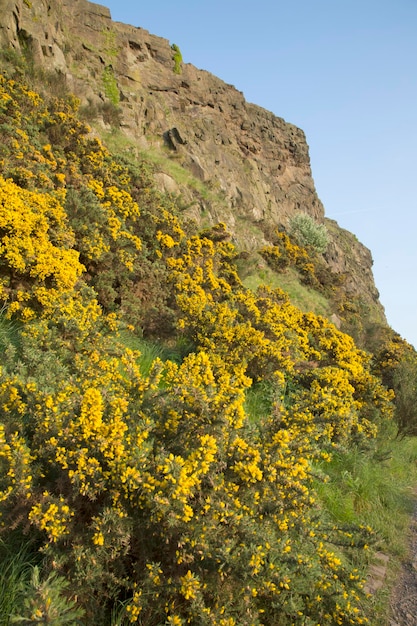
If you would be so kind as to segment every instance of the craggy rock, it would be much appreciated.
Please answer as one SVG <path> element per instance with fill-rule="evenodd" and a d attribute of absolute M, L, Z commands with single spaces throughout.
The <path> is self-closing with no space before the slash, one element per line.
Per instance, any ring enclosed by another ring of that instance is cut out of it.
<path fill-rule="evenodd" d="M 188 217 L 206 226 L 222 221 L 233 234 L 233 240 L 243 250 L 257 249 L 265 244 L 276 226 L 287 227 L 289 218 L 297 211 L 306 212 L 320 222 L 324 221 L 324 208 L 317 195 L 311 172 L 308 146 L 303 131 L 260 107 L 246 102 L 242 93 L 213 75 L 190 64 L 182 64 L 180 75 L 174 72 L 173 52 L 169 42 L 140 28 L 112 21 L 107 7 L 82 0 L 0 0 L 0 45 L 30 51 L 36 65 L 63 77 L 67 85 L 81 100 L 83 107 L 96 113 L 104 126 L 109 123 L 103 106 L 120 107 L 120 126 L 136 150 L 156 149 L 188 171 L 193 184 L 178 181 L 163 164 L 158 179 L 163 190 L 182 194 Z M 371 255 L 368 250 L 353 238 L 347 251 L 335 226 L 331 230 L 334 236 L 327 258 L 330 268 L 350 273 L 350 291 L 378 307 L 380 317 L 384 317 L 373 280 Z M 107 75 L 112 80 L 112 94 L 103 77 Z"/>

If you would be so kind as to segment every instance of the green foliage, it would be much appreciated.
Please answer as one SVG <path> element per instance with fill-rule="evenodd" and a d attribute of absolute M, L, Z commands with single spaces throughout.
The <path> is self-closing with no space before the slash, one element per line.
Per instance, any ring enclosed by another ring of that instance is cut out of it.
<path fill-rule="evenodd" d="M 351 551 L 351 558 L 356 567 L 366 575 L 372 556 L 372 551 L 377 550 L 389 556 L 389 565 L 384 587 L 373 596 L 367 599 L 368 614 L 372 616 L 371 623 L 376 626 L 386 623 L 386 616 L 389 612 L 389 585 L 396 577 L 398 568 L 401 564 L 408 549 L 410 520 L 415 506 L 414 492 L 417 479 L 416 465 L 417 455 L 417 442 L 415 438 L 397 439 L 395 424 L 384 424 L 374 447 L 366 451 L 356 447 L 340 450 L 334 453 L 330 462 L 322 463 L 318 469 L 316 483 L 317 494 L 329 518 L 329 524 L 345 528 L 353 542 L 366 537 L 367 550 Z"/>
<path fill-rule="evenodd" d="M 0 58 L 3 71 L 7 71 L 11 75 L 20 77 L 25 74 L 28 70 L 28 63 L 26 57 L 21 53 L 14 48 L 10 47 L 5 48 L 0 48 Z"/>
<path fill-rule="evenodd" d="M 404 466 L 401 455 L 413 463 L 417 453 L 415 442 L 410 446 L 405 442 L 395 441 L 394 429 L 390 429 L 392 433 L 385 433 L 384 439 L 378 439 L 375 448 L 367 451 L 354 447 L 334 453 L 330 462 L 322 465 L 322 471 L 330 479 L 317 485 L 318 492 L 325 502 L 326 508 L 333 520 L 339 524 L 368 526 L 373 529 L 374 539 L 380 549 L 385 550 L 389 549 L 401 555 L 405 547 L 403 539 L 412 508 L 411 492 L 417 477 L 415 470 L 407 474 L 400 468 Z M 396 526 L 392 525 L 393 515 L 396 520 Z M 398 532 L 399 527 L 403 527 L 403 532 Z"/>
<path fill-rule="evenodd" d="M 173 70 L 175 74 L 180 74 L 181 72 L 181 67 L 182 61 L 183 61 L 181 52 L 177 44 L 173 44 L 171 45 L 171 49 L 173 52 L 173 56 L 174 66 Z"/>
<path fill-rule="evenodd" d="M 10 533 L 7 538 L 7 544 L 4 540 L 0 540 L 0 559 L 1 563 L 0 578 L 0 626 L 7 626 L 11 623 L 9 619 L 19 605 L 21 598 L 21 589 L 26 585 L 30 578 L 32 567 L 35 561 L 35 556 L 31 551 L 31 547 L 27 540 L 23 542 L 22 537 L 16 538 L 14 534 Z"/>
<path fill-rule="evenodd" d="M 21 325 L 18 321 L 7 316 L 7 307 L 5 304 L 0 312 L 0 349 L 2 353 L 8 351 L 14 351 L 18 345 L 19 339 L 19 333 L 21 329 Z"/>
<path fill-rule="evenodd" d="M 20 589 L 20 598 L 12 613 L 10 624 L 18 623 L 34 625 L 39 624 L 48 624 L 54 626 L 75 625 L 84 615 L 83 609 L 77 606 L 77 601 L 67 597 L 69 582 L 54 572 L 50 573 L 45 580 L 41 579 L 39 567 L 35 566 L 32 570 L 30 581 Z"/>
<path fill-rule="evenodd" d="M 251 386 L 247 391 L 245 397 L 245 411 L 247 412 L 249 419 L 255 422 L 259 422 L 269 415 L 273 409 L 276 398 L 274 397 L 276 391 L 270 382 L 261 382 Z"/>
<path fill-rule="evenodd" d="M 106 96 L 114 106 L 118 105 L 120 101 L 120 93 L 117 84 L 116 78 L 112 66 L 108 65 L 104 69 L 102 78 L 104 86 L 104 91 Z"/>
<path fill-rule="evenodd" d="M 393 333 L 382 345 L 376 355 L 374 367 L 376 372 L 380 374 L 387 387 L 393 390 L 394 394 L 395 411 L 394 415 L 398 429 L 398 435 L 401 437 L 417 435 L 417 354 L 412 346 L 399 336 Z"/>
<path fill-rule="evenodd" d="M 417 435 L 417 361 L 416 356 L 411 354 L 399 362 L 395 369 L 393 377 L 393 386 L 395 394 L 395 417 L 397 422 L 400 435 L 403 436 Z"/>
<path fill-rule="evenodd" d="M 240 270 L 239 274 L 245 287 L 255 292 L 262 285 L 266 285 L 272 288 L 279 288 L 287 293 L 292 304 L 301 310 L 306 312 L 310 311 L 328 318 L 331 310 L 329 300 L 320 292 L 309 287 L 301 282 L 297 271 L 293 268 L 288 268 L 285 273 L 275 271 L 268 266 L 267 267 L 255 268 L 248 274 Z"/>
<path fill-rule="evenodd" d="M 290 231 L 302 246 L 312 246 L 317 252 L 322 253 L 326 251 L 329 241 L 328 233 L 325 225 L 317 223 L 311 216 L 305 213 L 297 213 L 290 219 Z"/>
<path fill-rule="evenodd" d="M 104 43 L 104 50 L 107 56 L 111 58 L 115 58 L 119 52 L 119 48 L 117 44 L 117 36 L 115 31 L 104 27 L 100 33 L 103 39 Z"/>

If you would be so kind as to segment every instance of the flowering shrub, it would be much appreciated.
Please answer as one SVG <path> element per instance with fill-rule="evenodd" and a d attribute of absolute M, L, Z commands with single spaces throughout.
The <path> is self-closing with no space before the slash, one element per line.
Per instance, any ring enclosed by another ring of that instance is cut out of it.
<path fill-rule="evenodd" d="M 392 399 L 370 367 L 370 357 L 322 317 L 296 309 L 280 289 L 259 288 L 255 294 L 243 287 L 233 264 L 236 253 L 221 224 L 198 237 L 180 222 L 175 206 L 152 188 L 148 171 L 113 157 L 76 117 L 75 101 L 49 103 L 14 81 L 0 79 L 0 120 L 5 137 L 2 164 L 6 178 L 0 178 L 1 296 L 11 319 L 20 319 L 18 340 L 6 346 L 0 378 L 0 530 L 5 536 L 11 528 L 34 537 L 51 583 L 68 580 L 68 597 L 77 597 L 85 623 L 109 623 L 112 608 L 122 601 L 126 604 L 125 618 L 132 624 L 205 624 L 215 626 L 293 624 L 299 626 L 368 623 L 361 607 L 361 579 L 339 547 L 350 537 L 325 523 L 315 500 L 312 477 L 316 460 L 328 458 L 334 448 L 373 439 L 378 420 L 390 417 Z M 146 376 L 140 369 L 138 353 L 124 347 L 117 332 L 123 320 L 161 334 L 164 324 L 195 349 L 179 362 L 155 360 Z M 310 274 L 307 252 L 281 233 L 281 247 L 267 255 L 300 263 Z M 256 420 L 245 410 L 249 390 L 264 383 L 271 392 Z"/>
<path fill-rule="evenodd" d="M 43 555 L 69 576 L 88 615 L 105 621 L 105 608 L 124 590 L 132 594 L 128 612 L 131 622 L 158 623 L 173 619 L 217 624 L 274 623 L 277 612 L 300 625 L 313 618 L 323 623 L 363 623 L 358 607 L 359 577 L 350 578 L 339 557 L 324 546 L 325 534 L 313 517 L 308 445 L 271 415 L 260 428 L 249 425 L 243 407 L 246 388 L 250 383 L 242 368 L 231 371 L 223 363 L 214 363 L 206 353 L 192 354 L 181 364 L 155 362 L 149 377 L 141 377 L 133 354 L 123 349 L 118 359 L 106 357 L 106 340 L 97 343 L 86 337 L 76 358 L 67 365 L 67 378 L 56 377 L 53 391 L 41 381 L 37 385 L 30 376 L 3 375 L 1 403 L 5 420 L 0 453 L 4 479 L 1 492 L 3 524 L 26 518 L 43 538 Z M 24 341 L 35 344 L 41 340 L 42 327 L 35 327 Z M 20 416 L 24 413 L 31 430 L 26 435 Z M 60 350 L 63 361 L 67 352 L 62 344 Z"/>
<path fill-rule="evenodd" d="M 15 183 L 14 197 L 20 196 L 22 203 L 28 198 L 36 198 L 36 202 L 55 206 L 55 212 L 60 211 L 61 236 L 66 238 L 64 256 L 74 258 L 68 265 L 68 273 L 76 258 L 84 266 L 81 278 L 95 289 L 99 303 L 109 312 L 118 308 L 139 328 L 156 332 L 165 327 L 169 330 L 172 326 L 172 312 L 168 305 L 165 263 L 161 260 L 168 245 L 176 245 L 184 234 L 174 213 L 175 207 L 152 188 L 152 180 L 144 165 L 133 166 L 122 159 L 113 157 L 98 139 L 92 136 L 90 129 L 76 117 L 78 102 L 72 96 L 66 101 L 51 98 L 46 102 L 42 97 L 15 80 L 0 75 L 0 127 L 2 134 L 0 157 L 5 184 Z M 19 294 L 19 302 L 28 297 L 26 284 L 25 295 Z M 45 293 L 39 292 L 39 298 L 48 298 Z M 33 307 L 26 306 L 27 316 Z M 15 212 L 22 209 L 16 203 Z M 47 216 L 53 216 L 51 207 Z M 46 236 L 53 234 L 50 228 Z"/>
<path fill-rule="evenodd" d="M 74 242 L 72 232 L 67 223 L 66 215 L 59 201 L 50 194 L 24 190 L 11 181 L 0 178 L 0 228 L 2 235 L 2 243 L 0 249 L 0 265 L 1 269 L 0 298 L 8 303 L 8 316 L 18 313 L 22 319 L 30 319 L 36 310 L 43 309 L 48 311 L 56 300 L 65 293 L 73 289 L 83 270 L 77 251 L 70 249 Z"/>

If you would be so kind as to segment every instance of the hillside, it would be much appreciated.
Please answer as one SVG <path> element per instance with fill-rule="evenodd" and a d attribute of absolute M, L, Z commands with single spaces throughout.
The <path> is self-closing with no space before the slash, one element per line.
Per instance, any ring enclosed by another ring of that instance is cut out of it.
<path fill-rule="evenodd" d="M 174 52 L 168 41 L 135 27 L 113 22 L 107 8 L 82 0 L 54 2 L 1 0 L 0 7 L 3 18 L 0 28 L 0 42 L 30 56 L 34 65 L 49 74 L 50 90 L 64 86 L 80 98 L 82 114 L 98 135 L 116 149 L 139 155 L 144 151 L 154 162 L 156 183 L 161 190 L 180 197 L 182 214 L 202 228 L 224 223 L 238 249 L 255 255 L 262 246 L 273 244 L 275 228 L 288 230 L 289 220 L 298 213 L 306 213 L 319 223 L 328 226 L 329 244 L 323 258 L 327 271 L 336 274 L 329 282 L 344 283 L 342 303 L 339 288 L 337 298 L 318 311 L 334 317 L 345 331 L 355 333 L 357 340 L 365 343 L 375 324 L 387 325 L 373 277 L 371 253 L 353 236 L 325 218 L 324 207 L 317 196 L 311 172 L 308 148 L 304 132 L 256 105 L 247 103 L 240 92 L 209 73 L 182 62 L 175 66 Z M 353 309 L 344 314 L 344 301 Z M 302 295 L 295 304 L 302 305 L 306 298 Z"/>
<path fill-rule="evenodd" d="M 27 623 L 120 625 L 307 626 L 373 624 L 376 603 L 363 591 L 372 549 L 382 549 L 398 560 L 403 548 L 417 456 L 414 438 L 416 431 L 416 353 L 387 325 L 372 278 L 370 253 L 353 236 L 325 218 L 311 178 L 307 146 L 301 131 L 244 100 L 239 92 L 204 72 L 181 64 L 170 44 L 139 29 L 112 22 L 107 9 L 87 2 L 2 1 L 0 99 L 0 347 L 0 526 L 0 624 Z"/>

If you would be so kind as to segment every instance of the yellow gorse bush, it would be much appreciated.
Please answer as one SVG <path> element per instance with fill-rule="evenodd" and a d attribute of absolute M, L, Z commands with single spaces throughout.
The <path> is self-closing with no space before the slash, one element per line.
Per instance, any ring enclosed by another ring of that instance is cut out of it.
<path fill-rule="evenodd" d="M 312 477 L 315 460 L 327 457 L 335 447 L 374 437 L 381 414 L 389 418 L 392 399 L 370 368 L 370 358 L 325 319 L 296 309 L 282 291 L 264 287 L 253 293 L 242 286 L 234 265 L 235 249 L 224 237 L 188 236 L 174 210 L 143 183 L 143 176 L 116 160 L 76 117 L 76 102 L 46 104 L 37 94 L 3 77 L 0 82 L 0 122 L 7 137 L 3 160 L 5 178 L 0 178 L 0 234 L 1 297 L 10 318 L 23 320 L 18 344 L 7 351 L 0 379 L 0 519 L 4 533 L 10 525 L 32 533 L 46 562 L 66 575 L 86 614 L 105 624 L 114 605 L 123 597 L 129 622 L 142 624 L 273 625 L 279 620 L 299 626 L 367 623 L 361 608 L 361 582 L 336 549 L 315 505 Z M 140 354 L 123 346 L 118 334 L 119 320 L 137 307 L 146 309 L 147 290 L 156 288 L 143 278 L 143 266 L 159 279 L 163 295 L 152 292 L 153 302 L 163 304 L 174 319 L 177 331 L 193 348 L 180 362 L 155 358 L 146 376 L 139 367 Z M 269 392 L 267 407 L 256 420 L 248 413 L 246 400 L 257 384 L 265 384 Z M 281 244 L 287 256 L 307 263 L 301 250 L 283 235 Z M 43 134 L 39 145 L 30 129 L 35 123 Z M 279 260 L 283 250 L 267 252 Z"/>
<path fill-rule="evenodd" d="M 8 316 L 18 313 L 25 319 L 32 317 L 36 309 L 50 310 L 53 303 L 65 293 L 73 289 L 84 268 L 79 261 L 79 253 L 71 248 L 74 242 L 72 233 L 67 223 L 66 215 L 59 201 L 48 193 L 39 193 L 22 189 L 11 181 L 0 178 L 0 227 L 2 234 L 2 240 L 0 246 L 0 261 L 2 272 L 0 297 L 8 303 Z"/>
<path fill-rule="evenodd" d="M 298 598 L 299 622 L 313 611 L 309 596 L 299 590 L 299 584 L 312 562 L 318 573 L 310 572 L 313 589 L 329 602 L 335 591 L 330 572 L 337 572 L 337 583 L 346 595 L 346 602 L 332 608 L 328 622 L 345 612 L 355 624 L 354 615 L 347 607 L 347 601 L 356 607 L 357 582 L 345 586 L 343 565 L 310 534 L 314 524 L 310 515 L 314 499 L 310 489 L 310 461 L 314 431 L 302 434 L 295 423 L 283 427 L 282 421 L 272 414 L 260 429 L 249 424 L 244 409 L 245 390 L 250 383 L 243 370 L 230 373 L 227 365 L 202 352 L 188 356 L 181 365 L 156 363 L 149 377 L 141 376 L 133 353 L 124 350 L 119 359 L 106 357 L 101 350 L 85 341 L 67 380 L 58 381 L 52 393 L 4 374 L 2 404 L 9 407 L 10 418 L 2 431 L 1 463 L 6 470 L 2 486 L 3 523 L 9 524 L 17 499 L 31 524 L 45 535 L 45 554 L 70 568 L 84 586 L 99 584 L 105 598 L 109 594 L 108 577 L 117 579 L 120 585 L 136 585 L 129 614 L 131 622 L 158 609 L 163 620 L 174 616 L 180 596 L 183 600 L 182 616 L 186 621 L 202 614 L 216 624 L 236 617 L 230 592 L 242 598 L 246 614 L 253 623 L 271 623 L 271 606 L 279 606 L 281 611 L 291 611 L 294 593 Z M 9 430 L 7 423 L 17 424 L 24 405 L 25 414 L 31 425 L 30 447 L 23 447 L 23 432 Z M 158 563 L 157 574 L 143 576 L 133 563 L 142 563 L 147 572 Z M 133 568 L 124 583 L 120 563 Z M 159 597 L 159 610 L 151 599 Z"/>

